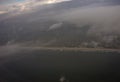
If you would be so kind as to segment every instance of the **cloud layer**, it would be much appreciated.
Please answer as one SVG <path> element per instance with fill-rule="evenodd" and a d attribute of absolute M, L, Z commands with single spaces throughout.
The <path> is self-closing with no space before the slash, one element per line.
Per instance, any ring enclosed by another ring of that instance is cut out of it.
<path fill-rule="evenodd" d="M 120 6 L 104 6 L 102 7 L 94 7 L 88 8 L 90 7 L 79 8 L 71 9 L 63 13 L 56 16 L 56 20 L 57 19 L 60 21 L 67 21 L 73 23 L 74 23 L 80 26 L 88 24 L 93 25 L 93 27 L 92 31 L 97 32 L 103 31 L 107 32 L 105 31 L 109 32 L 107 31 L 112 32 L 117 32 L 117 34 L 120 29 Z"/>
<path fill-rule="evenodd" d="M 38 21 L 47 19 L 48 20 L 53 20 L 61 22 L 64 21 L 73 23 L 78 25 L 79 27 L 87 24 L 92 25 L 92 27 L 90 31 L 92 33 L 99 33 L 103 32 L 105 33 L 109 32 L 111 33 L 113 32 L 120 33 L 119 31 L 120 29 L 120 5 L 109 5 L 105 3 L 115 3 L 120 2 L 116 0 L 112 1 L 114 0 L 25 0 L 24 2 L 20 2 L 7 5 L 3 6 L 0 6 L 0 20 L 5 19 L 6 17 L 6 19 L 14 17 L 14 18 L 14 19 L 19 20 L 23 20 L 17 23 L 24 24 L 23 21 L 28 21 L 30 24 L 31 22 L 39 20 Z M 50 29 L 54 29 L 59 27 L 63 24 L 59 23 L 57 23 L 50 27 Z M 15 23 L 14 21 L 16 20 L 13 20 L 14 24 Z M 14 16 L 15 16 L 17 17 L 15 18 Z M 4 17 L 3 15 L 4 13 Z M 12 20 L 11 18 L 10 20 Z"/>
<path fill-rule="evenodd" d="M 40 8 L 45 6 L 43 5 L 51 5 L 63 2 L 72 1 L 70 0 L 26 0 L 22 2 L 17 2 L 8 4 L 3 6 L 0 6 L 0 14 L 4 14 L 4 12 L 9 13 L 14 12 L 14 14 L 17 13 L 24 13 L 29 11 L 30 12 L 31 12 L 38 7 Z M 1 0 L 0 2 L 5 2 Z"/>

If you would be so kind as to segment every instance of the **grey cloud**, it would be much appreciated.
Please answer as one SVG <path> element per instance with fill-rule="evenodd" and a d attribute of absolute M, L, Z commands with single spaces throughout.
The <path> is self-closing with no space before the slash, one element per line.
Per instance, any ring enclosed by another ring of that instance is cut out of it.
<path fill-rule="evenodd" d="M 119 5 L 113 6 L 99 6 L 93 5 L 95 6 L 90 5 L 79 7 L 78 8 L 78 4 L 80 5 L 80 3 L 78 3 L 82 1 L 86 3 L 87 0 L 72 0 L 72 1 L 67 3 L 63 3 L 57 4 L 53 6 L 42 6 L 42 10 L 40 6 L 34 7 L 37 5 L 32 3 L 35 3 L 40 1 L 42 0 L 31 0 L 29 3 L 29 0 L 26 2 L 28 3 L 24 3 L 26 8 L 30 8 L 31 9 L 33 8 L 32 12 L 35 11 L 34 13 L 28 13 L 24 15 L 22 14 L 19 19 L 33 21 L 48 19 L 46 20 L 56 20 L 62 22 L 60 21 L 65 21 L 73 23 L 79 25 L 77 26 L 81 26 L 83 25 L 90 24 L 94 26 L 90 29 L 90 32 L 94 33 L 99 32 L 113 32 L 120 33 L 119 31 L 120 23 L 120 7 Z M 11 9 L 13 9 L 15 15 L 15 12 L 20 12 L 20 11 L 21 9 L 21 12 L 24 7 L 24 5 L 19 5 L 21 6 L 16 5 L 14 6 L 12 6 Z M 56 28 L 56 24 L 52 26 L 51 25 L 50 30 L 52 27 L 52 29 Z M 98 2 L 95 0 L 90 0 L 92 1 L 96 3 Z M 66 6 L 70 5 L 69 8 Z M 111 0 L 109 1 L 107 0 L 109 2 L 113 0 Z M 23 6 L 23 8 L 20 7 Z M 16 17 L 19 18 L 19 16 Z M 27 11 L 26 9 L 25 12 Z M 89 0 L 88 2 L 90 2 Z M 76 5 L 77 4 L 77 7 Z"/>
<path fill-rule="evenodd" d="M 0 0 L 0 3 L 4 3 L 12 1 L 16 1 L 14 0 Z"/>
<path fill-rule="evenodd" d="M 89 7 L 79 8 L 71 9 L 63 13 L 56 16 L 55 18 L 59 20 L 60 21 L 66 21 L 74 23 L 80 26 L 88 24 L 94 25 L 93 26 L 91 30 L 91 31 L 97 32 L 95 31 L 99 32 L 97 31 L 102 32 L 100 31 L 105 32 L 115 32 L 119 33 L 120 31 L 120 6 L 103 6 L 105 7 L 101 7 L 87 8 Z"/>

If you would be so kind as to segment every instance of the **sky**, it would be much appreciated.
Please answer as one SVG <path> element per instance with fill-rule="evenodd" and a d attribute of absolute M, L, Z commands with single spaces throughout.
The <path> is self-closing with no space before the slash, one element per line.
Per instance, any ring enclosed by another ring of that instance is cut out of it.
<path fill-rule="evenodd" d="M 120 0 L 0 0 L 0 20 L 3 20 L 17 16 L 19 17 L 19 15 L 28 14 L 28 15 L 32 13 L 35 14 L 42 14 L 46 15 L 45 14 L 50 17 L 51 17 L 52 13 L 55 16 L 59 13 L 60 16 L 64 14 L 65 11 L 65 15 L 67 12 L 79 11 L 81 13 L 84 11 L 82 10 L 87 10 L 89 12 L 94 11 L 92 10 L 96 8 L 101 9 L 98 7 L 102 7 L 109 6 L 109 8 L 119 6 L 120 4 Z M 94 8 L 89 10 L 88 10 L 89 8 Z"/>
<path fill-rule="evenodd" d="M 71 1 L 72 0 L 0 0 L 0 14 L 5 14 L 11 12 L 9 13 L 13 12 L 16 13 L 14 12 L 18 13 L 17 12 L 23 13 L 28 11 L 32 11 L 33 7 L 34 8 L 36 9 L 39 5 L 39 7 L 44 7 L 44 5 L 48 6 L 46 5 L 51 5 L 59 3 Z"/>
<path fill-rule="evenodd" d="M 83 5 L 81 6 L 86 5 L 97 5 L 112 4 L 119 4 L 120 2 L 119 0 L 0 0 L 0 14 L 5 14 L 11 12 L 9 13 L 14 12 L 14 13 L 17 12 L 24 13 L 29 11 L 29 12 L 33 10 L 31 9 L 35 9 L 39 8 L 43 7 L 42 8 L 49 5 L 50 7 L 50 5 L 54 5 L 59 4 L 57 5 L 62 4 L 67 2 L 69 3 L 64 5 L 68 5 L 69 8 L 70 4 L 72 8 L 73 6 L 73 9 L 76 5 L 77 7 Z"/>
<path fill-rule="evenodd" d="M 19 23 L 24 23 L 23 21 L 31 22 L 32 21 L 42 20 L 46 19 L 48 20 L 65 21 L 70 22 L 78 25 L 91 24 L 93 24 L 94 25 L 92 30 L 93 32 L 99 29 L 99 31 L 105 31 L 109 30 L 114 31 L 116 32 L 120 30 L 119 25 L 120 27 L 120 0 L 0 0 L 0 21 L 6 20 L 10 20 L 8 22 L 19 20 L 21 22 Z M 57 23 L 60 24 L 62 23 Z M 101 25 L 101 29 L 100 27 Z"/>

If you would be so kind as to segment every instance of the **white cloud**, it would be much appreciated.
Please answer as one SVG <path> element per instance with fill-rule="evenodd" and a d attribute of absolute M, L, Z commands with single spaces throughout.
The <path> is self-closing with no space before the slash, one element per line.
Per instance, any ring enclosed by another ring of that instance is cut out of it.
<path fill-rule="evenodd" d="M 54 4 L 63 2 L 70 1 L 72 0 L 43 0 L 46 2 L 43 4 Z"/>
<path fill-rule="evenodd" d="M 49 27 L 49 31 L 50 30 L 56 29 L 61 27 L 63 23 L 55 23 L 57 24 L 53 24 L 53 25 Z"/>

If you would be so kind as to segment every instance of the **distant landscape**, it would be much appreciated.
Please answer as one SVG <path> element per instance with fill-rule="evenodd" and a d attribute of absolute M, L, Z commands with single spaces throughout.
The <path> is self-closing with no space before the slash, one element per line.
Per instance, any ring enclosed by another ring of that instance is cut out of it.
<path fill-rule="evenodd" d="M 0 0 L 0 82 L 120 82 L 120 0 Z"/>

